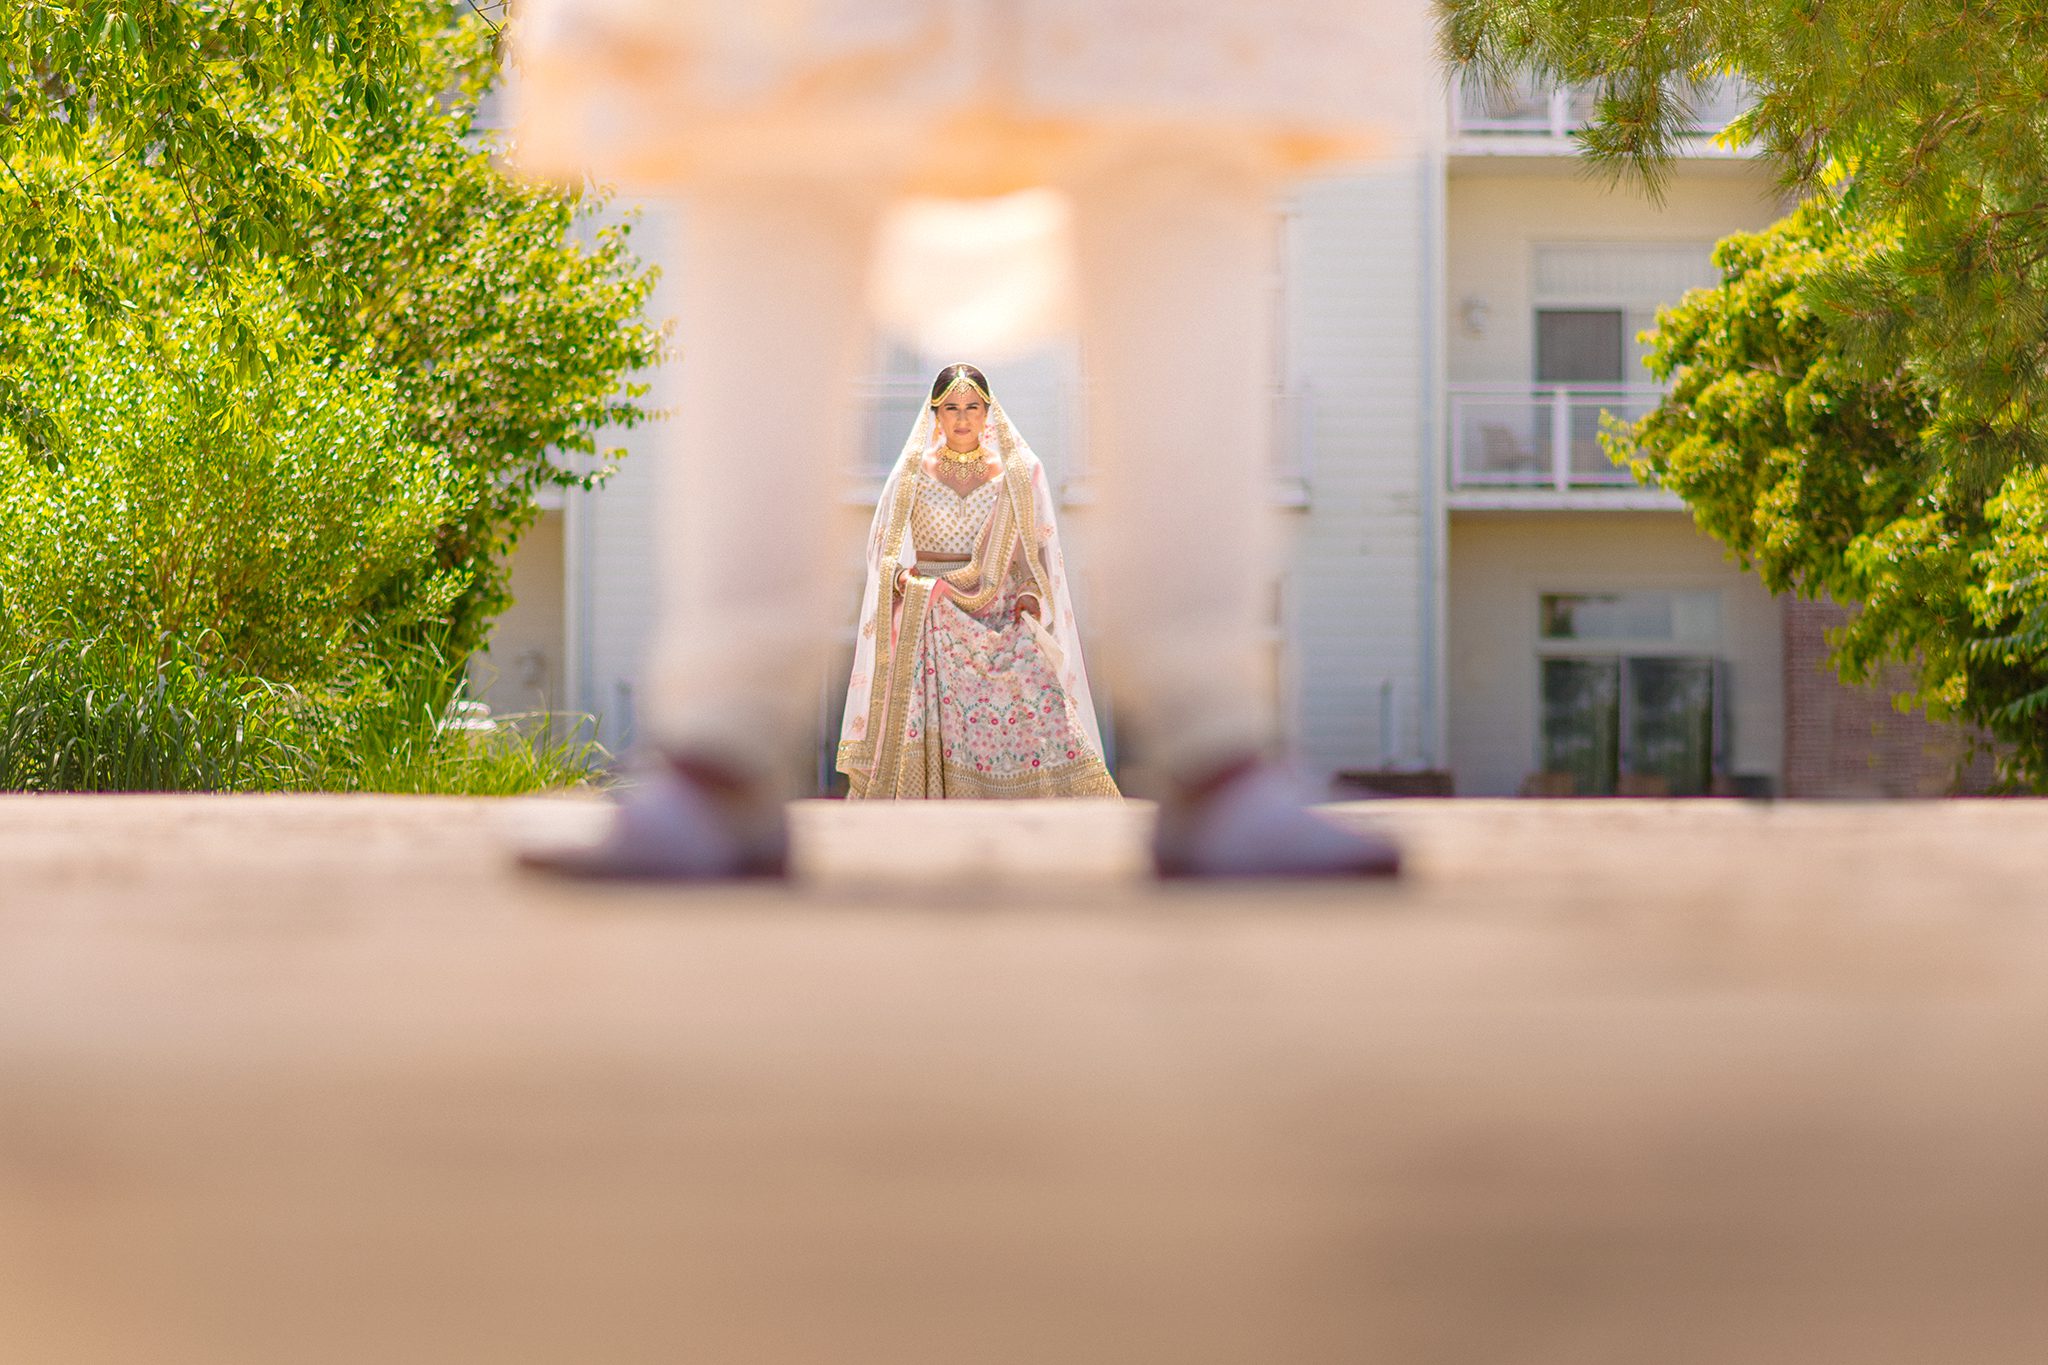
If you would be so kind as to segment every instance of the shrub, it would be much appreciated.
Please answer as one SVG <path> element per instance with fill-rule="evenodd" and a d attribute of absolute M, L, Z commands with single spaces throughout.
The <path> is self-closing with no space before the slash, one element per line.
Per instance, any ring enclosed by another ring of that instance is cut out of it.
<path fill-rule="evenodd" d="M 626 226 L 578 232 L 590 203 L 575 193 L 507 181 L 471 124 L 496 62 L 491 26 L 440 7 L 383 5 L 361 26 L 330 5 L 299 16 L 376 39 L 344 61 L 323 61 L 302 34 L 172 5 L 129 19 L 123 60 L 158 67 L 152 90 L 184 90 L 151 121 L 115 98 L 97 48 L 58 10 L 36 19 L 56 66 L 0 138 L 22 135 L 0 190 L 0 502 L 0 783 L 13 786 L 290 787 L 492 790 L 575 779 L 595 748 L 542 723 L 478 738 L 446 724 L 463 695 L 462 663 L 504 604 L 507 564 L 544 484 L 590 486 L 605 473 L 599 433 L 644 419 L 633 374 L 659 358 L 661 336 L 639 316 L 655 277 L 626 250 Z"/>
<path fill-rule="evenodd" d="M 22 390 L 53 440 L 37 443 L 0 428 L 0 787 L 24 790 L 363 790 L 509 792 L 584 780 L 595 745 L 503 728 L 478 737 L 446 723 L 463 694 L 462 654 L 449 648 L 448 606 L 470 586 L 466 568 L 440 565 L 435 549 L 464 476 L 443 453 L 416 440 L 388 381 L 320 360 L 317 343 L 294 335 L 271 364 L 237 372 L 209 342 L 217 320 L 201 312 L 164 314 L 119 331 L 88 327 L 59 300 L 24 321 L 35 359 Z"/>
<path fill-rule="evenodd" d="M 321 364 L 316 351 L 285 345 L 275 363 L 239 377 L 206 341 L 210 318 L 173 312 L 116 333 L 83 327 L 71 310 L 28 320 L 39 359 L 27 396 L 63 440 L 40 451 L 0 428 L 0 605 L 31 649 L 52 632 L 200 642 L 205 664 L 292 686 L 318 685 L 340 673 L 355 654 L 440 613 L 467 584 L 462 568 L 437 569 L 432 554 L 458 481 L 438 454 L 413 439 L 394 410 L 388 382 Z"/>

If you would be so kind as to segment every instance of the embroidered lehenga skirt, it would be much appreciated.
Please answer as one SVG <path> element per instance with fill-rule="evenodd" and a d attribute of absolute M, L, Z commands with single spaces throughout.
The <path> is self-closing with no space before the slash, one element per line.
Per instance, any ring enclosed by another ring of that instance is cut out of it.
<path fill-rule="evenodd" d="M 886 754 L 877 774 L 893 777 L 891 796 L 936 798 L 1002 798 L 1119 795 L 1034 633 L 1014 616 L 1017 585 L 1010 585 L 983 611 L 971 614 L 951 600 L 906 603 L 904 630 L 896 655 L 899 672 L 889 689 L 892 714 L 886 722 L 901 729 L 884 744 L 900 750 L 892 764 Z M 923 620 L 914 640 L 908 637 L 913 606 Z M 919 573 L 937 573 L 958 565 L 920 563 Z"/>
<path fill-rule="evenodd" d="M 967 553 L 938 555 L 939 547 L 989 556 L 989 522 L 1003 489 L 993 483 L 963 498 L 926 474 L 910 497 L 918 542 L 917 577 L 896 604 L 900 611 L 894 645 L 880 655 L 866 727 L 873 739 L 872 764 L 847 764 L 852 797 L 913 799 L 1068 797 L 1116 797 L 1120 795 L 1070 691 L 1062 682 L 1058 648 L 1047 633 L 1016 617 L 1017 599 L 1027 592 L 1043 600 L 1052 579 L 1042 555 L 1035 576 L 1022 552 L 1012 557 L 997 549 L 1001 587 L 968 609 L 956 598 L 932 599 L 932 580 L 961 569 Z M 1021 476 L 1013 494 L 1026 510 L 1031 496 Z M 889 619 L 878 615 L 877 630 L 889 632 Z M 854 692 L 867 682 L 856 677 Z"/>

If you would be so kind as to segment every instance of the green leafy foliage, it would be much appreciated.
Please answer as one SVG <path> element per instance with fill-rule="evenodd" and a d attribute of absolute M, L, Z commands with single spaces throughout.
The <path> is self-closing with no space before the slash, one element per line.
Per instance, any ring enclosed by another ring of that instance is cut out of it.
<path fill-rule="evenodd" d="M 407 41 L 380 76 L 376 112 L 353 96 L 351 69 L 328 60 L 296 75 L 291 100 L 329 111 L 314 126 L 252 108 L 250 158 L 297 156 L 309 137 L 322 144 L 320 158 L 288 161 L 293 194 L 259 203 L 233 184 L 201 194 L 202 176 L 174 149 L 136 156 L 114 124 L 86 134 L 78 157 L 34 157 L 0 183 L 0 221 L 35 220 L 14 257 L 0 257 L 0 304 L 19 317 L 56 296 L 89 324 L 120 329 L 207 297 L 210 334 L 197 340 L 242 381 L 289 350 L 386 387 L 418 437 L 446 458 L 459 483 L 434 551 L 440 568 L 464 568 L 470 581 L 449 608 L 455 648 L 472 649 L 503 605 L 506 564 L 543 485 L 589 486 L 620 452 L 598 448 L 598 433 L 629 428 L 647 417 L 633 375 L 658 359 L 662 339 L 640 316 L 655 277 L 630 255 L 627 223 L 578 234 L 603 203 L 506 178 L 473 123 L 496 65 L 494 31 L 413 0 L 389 9 L 382 42 Z M 0 338 L 0 417 L 29 442 L 51 442 L 50 415 L 22 389 L 37 356 L 26 328 Z"/>
<path fill-rule="evenodd" d="M 1843 357 L 1808 299 L 1807 284 L 1844 260 L 1871 250 L 1882 233 L 1848 227 L 1825 200 L 1813 200 L 1765 232 L 1738 234 L 1718 243 L 1713 257 L 1724 280 L 1659 313 L 1647 361 L 1656 378 L 1671 382 L 1666 401 L 1635 423 L 1614 423 L 1602 437 L 1611 455 L 1683 497 L 1701 528 L 1731 548 L 1774 591 L 1829 597 L 1859 607 L 1833 638 L 1835 661 L 1846 681 L 1870 681 L 1887 662 L 1906 661 L 1918 671 L 1913 701 L 1935 716 L 1981 727 L 2007 747 L 2008 777 L 2038 785 L 2048 780 L 2048 548 L 2042 541 L 2048 486 L 2039 470 L 2015 470 L 1989 499 L 1932 454 L 1930 433 L 1941 421 L 1942 395 L 1911 375 L 1873 384 Z"/>
<path fill-rule="evenodd" d="M 598 447 L 599 432 L 633 427 L 646 418 L 643 386 L 629 379 L 660 356 L 660 336 L 641 319 L 655 277 L 629 253 L 630 223 L 599 226 L 576 241 L 602 203 L 508 180 L 470 140 L 475 108 L 496 65 L 488 32 L 472 24 L 434 35 L 432 67 L 444 80 L 393 99 L 383 116 L 351 131 L 352 157 L 324 180 L 323 214 L 305 227 L 305 253 L 293 258 L 303 313 L 337 356 L 390 379 L 416 433 L 463 471 L 465 488 L 436 549 L 442 564 L 471 566 L 471 586 L 453 607 L 454 643 L 467 650 L 505 603 L 503 573 L 509 551 L 535 514 L 534 493 L 543 486 L 589 487 L 621 452 Z"/>
<path fill-rule="evenodd" d="M 27 194 L 0 226 L 0 252 L 53 247 L 64 268 L 90 269 L 91 261 L 68 258 L 63 230 L 83 200 L 98 195 L 95 163 L 131 159 L 161 166 L 196 206 L 212 209 L 208 230 L 250 248 L 283 248 L 293 224 L 305 221 L 304 202 L 317 192 L 308 169 L 336 164 L 342 152 L 329 127 L 337 106 L 375 118 L 396 90 L 420 82 L 418 26 L 435 8 L 414 0 L 12 0 L 0 14 L 0 176 L 12 178 L 25 166 L 63 164 L 76 169 L 59 194 Z"/>
<path fill-rule="evenodd" d="M 33 337 L 38 359 L 27 392 L 61 442 L 38 451 L 0 434 L 0 603 L 24 635 L 46 622 L 85 622 L 125 638 L 207 636 L 206 653 L 221 665 L 277 682 L 308 686 L 333 676 L 399 630 L 440 619 L 467 582 L 461 567 L 438 568 L 432 553 L 460 482 L 452 466 L 410 433 L 389 380 L 322 365 L 294 344 L 282 346 L 279 362 L 242 379 L 222 363 L 205 316 L 162 312 L 119 332 L 90 329 L 56 309 Z M 289 315 L 272 324 L 288 339 Z"/>
<path fill-rule="evenodd" d="M 1911 659 L 1920 673 L 1914 700 L 1934 714 L 1984 727 L 2005 745 L 2009 777 L 2048 789 L 2048 652 L 2044 652 L 2040 470 L 2048 465 L 2048 128 L 2048 12 L 2032 0 L 1830 0 L 1683 0 L 1619 7 L 1600 0 L 1436 0 L 1439 56 L 1484 86 L 1528 73 L 1593 91 L 1592 125 L 1575 135 L 1589 165 L 1617 180 L 1631 175 L 1660 199 L 1696 81 L 1733 73 L 1748 84 L 1754 102 L 1718 140 L 1728 146 L 1755 145 L 1804 206 L 1770 232 L 1732 237 L 1716 250 L 1725 283 L 1659 315 L 1652 369 L 1675 380 L 1670 401 L 1638 424 L 1639 472 L 1653 474 L 1689 502 L 1700 525 L 1734 549 L 1775 589 L 1827 594 L 1860 609 L 1833 643 L 1844 677 L 1868 677 L 1884 659 Z"/>
<path fill-rule="evenodd" d="M 473 120 L 495 65 L 493 25 L 411 0 L 29 5 L 0 18 L 0 479 L 0 716 L 14 714 L 13 753 L 66 746 L 65 724 L 95 735 L 112 770 L 65 764 L 32 778 L 230 786 L 389 783 L 408 790 L 554 773 L 590 747 L 503 731 L 487 743 L 452 739 L 444 720 L 461 696 L 463 664 L 505 602 L 506 566 L 544 485 L 589 486 L 608 472 L 598 435 L 644 419 L 633 374 L 658 358 L 662 338 L 640 318 L 654 276 L 629 253 L 626 226 L 591 227 L 601 201 L 506 179 Z M 263 762 L 151 759 L 104 707 L 118 696 L 125 715 L 183 717 L 181 735 L 259 737 Z"/>
<path fill-rule="evenodd" d="M 1594 92 L 1592 123 L 1575 135 L 1590 166 L 1616 180 L 1631 176 L 1660 198 L 1676 151 L 1693 81 L 1738 74 L 1754 100 L 1719 141 L 1760 148 L 1782 187 L 1837 197 L 1842 213 L 1873 235 L 1867 249 L 1835 258 L 1806 283 L 1806 297 L 1831 332 L 1840 361 L 1871 383 L 1910 376 L 1944 398 L 1926 439 L 1941 464 L 1986 493 L 2012 468 L 2048 458 L 2048 296 L 2041 269 L 2048 258 L 2048 121 L 2048 12 L 2035 0 L 1830 0 L 1667 0 L 1653 5 L 1617 6 L 1602 0 L 1436 0 L 1439 54 L 1473 81 L 1496 85 L 1525 70 Z"/>

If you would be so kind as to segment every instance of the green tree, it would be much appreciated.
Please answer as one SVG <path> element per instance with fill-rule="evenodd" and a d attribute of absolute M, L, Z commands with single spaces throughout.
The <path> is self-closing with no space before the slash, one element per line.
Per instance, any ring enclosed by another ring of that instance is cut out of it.
<path fill-rule="evenodd" d="M 417 0 L 15 0 L 0 10 L 0 172 L 24 192 L 0 224 L 0 252 L 26 248 L 66 268 L 90 269 L 73 251 L 66 232 L 81 210 L 99 210 L 97 163 L 144 158 L 178 182 L 196 211 L 222 209 L 213 223 L 231 241 L 251 247 L 280 245 L 318 190 L 309 173 L 335 165 L 342 150 L 330 127 L 335 101 L 375 117 L 417 73 L 418 19 L 432 7 Z M 78 173 L 51 186 L 31 187 L 23 168 L 50 162 L 69 164 Z"/>
<path fill-rule="evenodd" d="M 424 573 L 457 495 L 457 473 L 409 430 L 394 382 L 326 366 L 297 346 L 244 380 L 208 349 L 204 296 L 181 309 L 155 313 L 147 330 L 123 334 L 86 326 L 77 315 L 43 315 L 38 342 L 46 363 L 34 390 L 65 440 L 41 452 L 0 436 L 0 606 L 20 639 L 81 628 L 126 639 L 207 639 L 206 654 L 236 672 L 305 688 L 322 688 L 399 631 L 441 618 L 470 577 L 460 566 Z M 280 288 L 271 294 L 277 331 L 290 327 L 288 300 Z"/>
<path fill-rule="evenodd" d="M 358 716 L 378 698 L 446 695 L 505 598 L 506 564 L 545 484 L 588 486 L 606 473 L 600 437 L 646 417 L 633 375 L 659 358 L 662 337 L 641 315 L 654 276 L 628 250 L 628 224 L 600 224 L 603 197 L 514 182 L 500 173 L 475 111 L 496 69 L 496 29 L 487 17 L 412 0 L 356 0 L 335 4 L 28 5 L 0 21 L 0 651 L 21 656 L 71 641 L 55 654 L 144 677 L 155 654 L 194 678 L 221 669 L 253 686 L 194 685 L 195 697 L 275 699 L 278 688 Z M 61 668 L 31 669 L 40 696 L 64 696 Z M 12 751 L 34 754 L 38 737 L 16 727 Z"/>
<path fill-rule="evenodd" d="M 485 19 L 409 0 L 375 5 L 377 46 L 352 62 L 332 55 L 294 70 L 265 65 L 303 54 L 298 22 L 254 23 L 271 5 L 190 6 L 219 30 L 201 50 L 241 54 L 238 85 L 195 56 L 198 84 L 232 128 L 252 190 L 211 180 L 230 175 L 217 138 L 194 135 L 197 150 L 156 141 L 137 149 L 132 113 L 55 123 L 44 99 L 39 136 L 17 135 L 18 160 L 0 185 L 0 222 L 19 224 L 15 252 L 0 256 L 0 311 L 25 321 L 49 300 L 132 338 L 160 314 L 192 316 L 191 297 L 209 292 L 213 334 L 201 340 L 254 392 L 255 368 L 279 364 L 286 346 L 392 387 L 415 435 L 448 460 L 457 496 L 435 548 L 433 572 L 462 567 L 470 582 L 450 608 L 451 648 L 471 649 L 504 603 L 505 565 L 544 484 L 587 485 L 604 472 L 602 458 L 569 463 L 556 456 L 599 452 L 599 433 L 644 419 L 633 374 L 658 358 L 661 338 L 640 316 L 654 277 L 630 255 L 626 223 L 598 227 L 579 242 L 579 221 L 593 223 L 604 201 L 507 179 L 474 129 L 477 106 L 496 70 L 496 29 Z M 58 440 L 49 409 L 24 388 L 45 348 L 32 324 L 0 331 L 0 421 L 33 449 Z M 131 95 L 149 105 L 194 78 L 147 44 L 129 74 Z M 67 90 L 113 92 L 100 45 L 75 46 Z M 174 5 L 155 12 L 170 33 L 181 23 Z M 286 314 L 271 305 L 280 283 L 291 299 Z"/>
<path fill-rule="evenodd" d="M 1781 185 L 1806 197 L 1801 210 L 1772 233 L 1733 238 L 1718 250 L 1724 285 L 1660 316 L 1651 368 L 1676 380 L 1670 402 L 1638 424 L 1642 471 L 1658 475 L 1688 501 L 1701 525 L 1741 554 L 1775 588 L 1830 594 L 1861 608 L 1836 651 L 1845 675 L 1863 676 L 1885 657 L 1913 659 L 1921 672 L 1914 699 L 1939 714 L 1983 726 L 2013 747 L 2013 775 L 2048 788 L 2048 619 L 2044 619 L 2040 469 L 2048 462 L 2048 13 L 2033 0 L 1696 0 L 1623 7 L 1596 0 L 1436 0 L 1440 56 L 1469 80 L 1496 87 L 1524 72 L 1593 90 L 1591 125 L 1575 135 L 1589 165 L 1612 181 L 1633 180 L 1660 201 L 1699 81 L 1737 74 L 1755 98 L 1722 139 L 1759 148 Z"/>
<path fill-rule="evenodd" d="M 451 607 L 452 647 L 467 652 L 503 605 L 508 554 L 537 514 L 534 495 L 542 486 L 590 487 L 622 452 L 599 446 L 600 435 L 643 422 L 645 386 L 631 378 L 660 359 L 662 338 L 642 314 L 656 277 L 630 251 L 630 222 L 602 222 L 606 198 L 508 179 L 493 162 L 494 137 L 476 138 L 477 107 L 498 69 L 496 30 L 475 18 L 455 25 L 421 20 L 413 84 L 395 87 L 379 109 L 340 125 L 348 156 L 322 177 L 316 216 L 303 225 L 301 249 L 286 259 L 303 315 L 343 364 L 390 380 L 414 433 L 461 471 L 462 495 L 437 545 L 437 567 L 467 566 L 472 582 Z"/>
<path fill-rule="evenodd" d="M 209 248 L 210 264 L 293 251 L 297 226 L 313 220 L 321 173 L 340 165 L 346 150 L 333 127 L 338 116 L 374 115 L 388 107 L 393 82 L 416 82 L 421 5 L 398 0 L 19 0 L 0 8 L 0 260 L 22 273 L 57 283 L 87 307 L 89 320 L 106 322 L 136 303 L 129 239 L 136 230 L 130 168 L 150 167 L 169 193 L 149 208 L 157 223 L 174 219 Z M 218 337 L 239 365 L 261 358 L 262 341 L 237 307 L 228 281 L 219 278 Z M 14 384 L 17 335 L 0 334 L 0 419 L 22 420 L 24 403 Z"/>

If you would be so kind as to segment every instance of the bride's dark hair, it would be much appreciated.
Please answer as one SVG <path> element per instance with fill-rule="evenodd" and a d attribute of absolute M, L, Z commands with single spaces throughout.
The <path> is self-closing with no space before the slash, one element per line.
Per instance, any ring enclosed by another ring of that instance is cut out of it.
<path fill-rule="evenodd" d="M 959 377 L 964 375 L 983 395 L 993 396 L 985 375 L 974 366 L 965 364 L 953 364 L 942 369 L 933 384 L 929 398 L 929 403 L 936 403 L 954 384 Z"/>

